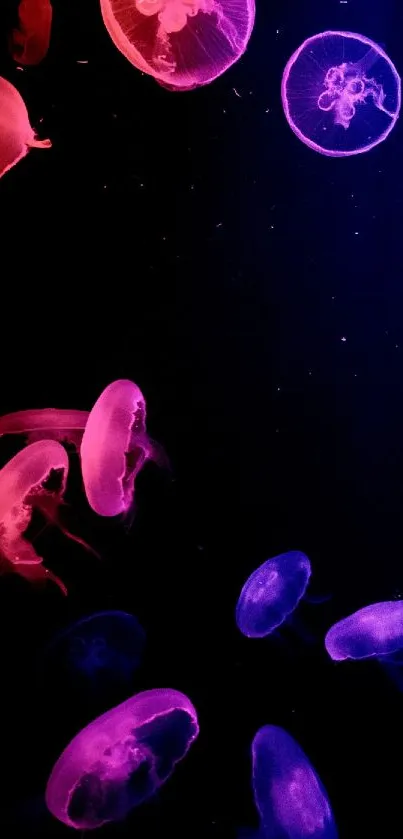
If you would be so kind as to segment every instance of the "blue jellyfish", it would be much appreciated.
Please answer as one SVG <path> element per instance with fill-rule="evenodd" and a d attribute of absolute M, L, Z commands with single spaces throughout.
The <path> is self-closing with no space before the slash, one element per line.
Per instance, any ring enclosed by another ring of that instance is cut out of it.
<path fill-rule="evenodd" d="M 46 671 L 50 674 L 52 680 L 73 683 L 76 689 L 88 693 L 110 692 L 112 688 L 130 686 L 135 672 L 141 663 L 145 644 L 145 633 L 135 616 L 119 611 L 104 611 L 81 619 L 64 630 L 51 642 L 46 651 L 44 659 Z"/>
<path fill-rule="evenodd" d="M 369 151 L 388 137 L 398 118 L 401 105 L 401 80 L 395 67 L 382 48 L 365 36 L 343 31 L 326 31 L 307 39 L 290 58 L 284 70 L 281 91 L 283 106 L 288 123 L 299 139 L 313 150 L 331 157 L 343 157 Z"/>
<path fill-rule="evenodd" d="M 358 660 L 370 658 L 376 658 L 402 690 L 403 686 L 403 600 L 379 602 L 369 605 L 341 620 L 332 626 L 325 637 L 325 647 L 330 657 L 335 661 L 340 661 L 348 659 Z"/>
<path fill-rule="evenodd" d="M 319 778 L 304 752 L 292 737 L 282 728 L 270 725 L 266 725 L 257 732 L 252 743 L 252 764 L 254 797 L 261 821 L 261 834 L 267 839 L 337 839 L 338 833 L 327 794 Z"/>
<path fill-rule="evenodd" d="M 239 629 L 246 636 L 252 638 L 261 638 L 270 634 L 284 623 L 293 612 L 304 595 L 311 575 L 311 565 L 307 556 L 300 552 L 294 551 L 279 555 L 266 561 L 253 572 L 247 580 L 242 589 L 236 608 L 236 621 Z"/>

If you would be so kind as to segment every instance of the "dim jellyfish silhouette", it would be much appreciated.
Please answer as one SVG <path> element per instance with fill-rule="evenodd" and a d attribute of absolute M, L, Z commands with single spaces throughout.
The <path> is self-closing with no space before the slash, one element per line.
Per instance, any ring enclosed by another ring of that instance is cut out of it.
<path fill-rule="evenodd" d="M 348 659 L 357 660 L 373 658 L 383 665 L 386 671 L 393 679 L 400 689 L 403 689 L 403 600 L 379 602 L 369 605 L 341 620 L 332 626 L 325 637 L 325 647 L 330 657 L 335 661 L 342 661 Z"/>
<path fill-rule="evenodd" d="M 153 689 L 138 694 L 96 719 L 76 735 L 58 759 L 51 773 L 46 790 L 46 803 L 49 810 L 60 822 L 77 829 L 94 829 L 108 822 L 123 820 L 133 808 L 150 798 L 172 773 L 177 763 L 184 758 L 199 731 L 196 711 L 189 699 L 183 693 L 170 689 Z"/>
<path fill-rule="evenodd" d="M 49 48 L 52 22 L 52 9 L 51 0 L 20 0 L 18 11 L 18 27 L 13 29 L 9 41 L 10 52 L 14 60 L 20 64 L 28 66 L 38 64 L 45 58 Z"/>
<path fill-rule="evenodd" d="M 27 110 L 24 101 L 15 87 L 3 78 L 0 78 L 0 178 L 28 154 L 32 148 L 45 149 L 51 147 L 51 141 L 47 139 L 39 140 L 30 124 Z"/>
<path fill-rule="evenodd" d="M 82 471 L 85 490 L 89 504 L 98 515 L 111 517 L 128 513 L 133 509 L 134 497 L 135 479 L 148 459 L 163 463 L 164 457 L 161 450 L 148 436 L 146 430 L 146 405 L 143 395 L 136 384 L 128 380 L 117 380 L 106 387 L 91 410 L 85 427 L 80 450 Z"/>
<path fill-rule="evenodd" d="M 154 77 L 160 84 L 173 90 L 187 90 L 210 83 L 236 62 L 245 51 L 253 28 L 255 13 L 255 0 L 129 0 L 124 5 L 118 0 L 101 0 L 101 9 L 105 25 L 114 44 L 131 63 L 141 71 Z"/>
<path fill-rule="evenodd" d="M 254 798 L 261 820 L 261 835 L 267 839 L 337 839 L 338 833 L 326 790 L 306 755 L 294 739 L 282 728 L 267 724 L 256 733 L 252 745 L 252 767 Z"/>
<path fill-rule="evenodd" d="M 236 609 L 236 622 L 243 635 L 252 638 L 261 638 L 269 635 L 282 625 L 292 614 L 305 594 L 311 574 L 311 565 L 307 555 L 297 551 L 292 551 L 267 560 L 252 573 L 242 588 Z"/>
<path fill-rule="evenodd" d="M 135 616 L 121 611 L 107 611 L 94 614 L 81 619 L 65 629 L 54 638 L 47 647 L 43 656 L 42 667 L 51 680 L 64 690 L 67 686 L 79 693 L 103 695 L 111 693 L 114 689 L 130 687 L 135 673 L 141 663 L 145 645 L 145 633 Z"/>
<path fill-rule="evenodd" d="M 89 549 L 85 542 L 62 526 L 58 517 L 58 508 L 62 503 L 67 480 L 69 464 L 67 453 L 57 441 L 44 440 L 31 444 L 14 456 L 0 471 L 0 564 L 6 572 L 13 571 L 34 582 L 38 582 L 50 579 L 57 583 L 63 592 L 67 593 L 65 586 L 50 570 L 44 567 L 43 562 L 25 535 L 34 510 L 38 510 L 45 518 L 61 527 L 65 535 Z"/>
<path fill-rule="evenodd" d="M 290 58 L 284 70 L 281 89 L 283 107 L 289 125 L 300 140 L 312 149 L 322 154 L 333 157 L 344 157 L 369 151 L 388 137 L 398 119 L 401 105 L 401 80 L 395 66 L 382 48 L 365 36 L 343 31 L 327 31 L 307 39 Z"/>

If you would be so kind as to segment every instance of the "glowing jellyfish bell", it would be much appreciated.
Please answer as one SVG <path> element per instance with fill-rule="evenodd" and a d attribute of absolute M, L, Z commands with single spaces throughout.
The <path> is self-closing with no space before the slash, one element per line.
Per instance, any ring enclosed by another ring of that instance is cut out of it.
<path fill-rule="evenodd" d="M 123 820 L 133 808 L 150 798 L 172 773 L 176 764 L 184 757 L 198 734 L 197 714 L 191 702 L 184 694 L 172 689 L 155 689 L 140 693 L 99 717 L 76 735 L 56 762 L 47 784 L 46 795 L 47 807 L 56 818 L 68 826 L 83 830 L 96 828 L 108 822 Z"/>
<path fill-rule="evenodd" d="M 32 581 L 41 581 L 47 578 L 57 583 L 66 595 L 65 585 L 43 565 L 42 558 L 38 556 L 33 546 L 25 536 L 34 509 L 38 510 L 49 520 L 60 525 L 58 518 L 58 508 L 62 502 L 67 479 L 69 465 L 67 453 L 58 442 L 50 440 L 44 440 L 31 444 L 14 456 L 0 471 L 0 563 L 6 571 L 13 571 Z M 63 533 L 88 549 L 84 542 L 62 527 Z M 52 488 L 48 483 L 52 475 L 59 477 L 57 488 L 52 481 Z"/>
<path fill-rule="evenodd" d="M 0 178 L 14 166 L 33 148 L 48 148 L 52 145 L 50 140 L 39 140 L 31 126 L 24 101 L 14 86 L 4 79 L 0 77 Z"/>
<path fill-rule="evenodd" d="M 252 573 L 242 588 L 236 609 L 236 621 L 239 629 L 245 636 L 253 638 L 262 638 L 272 633 L 286 621 L 292 614 L 305 593 L 311 574 L 311 565 L 307 556 L 300 552 L 292 551 L 267 560 Z"/>
<path fill-rule="evenodd" d="M 370 658 L 376 658 L 394 679 L 400 688 L 403 688 L 403 600 L 379 602 L 369 605 L 341 620 L 332 626 L 325 637 L 325 647 L 330 657 L 335 661 L 342 661 L 347 659 L 358 660 Z"/>
<path fill-rule="evenodd" d="M 255 735 L 252 746 L 253 787 L 256 806 L 261 817 L 261 833 L 268 839 L 279 837 L 286 839 L 337 839 L 338 833 L 334 818 L 326 791 L 308 758 L 298 744 L 284 729 L 271 725 L 265 725 Z"/>
<path fill-rule="evenodd" d="M 145 647 L 145 633 L 138 621 L 133 615 L 120 611 L 107 611 L 94 614 L 81 619 L 63 630 L 46 648 L 44 658 L 44 668 L 50 679 L 64 690 L 68 683 L 70 691 L 72 686 L 80 693 L 103 695 L 117 688 L 130 688 L 134 674 L 140 665 Z"/>
<path fill-rule="evenodd" d="M 106 387 L 91 410 L 85 429 L 80 450 L 84 485 L 89 504 L 96 513 L 103 516 L 114 516 L 127 513 L 133 508 L 135 478 L 147 460 L 165 462 L 162 451 L 146 434 L 146 405 L 143 395 L 136 384 L 128 380 L 117 380 Z"/>
<path fill-rule="evenodd" d="M 281 89 L 283 106 L 288 123 L 299 139 L 313 150 L 332 157 L 344 157 L 369 151 L 388 137 L 398 118 L 401 105 L 401 80 L 395 67 L 382 48 L 365 36 L 343 31 L 327 31 L 307 39 L 290 58 L 284 70 Z"/>
<path fill-rule="evenodd" d="M 31 442 L 44 439 L 52 439 L 69 443 L 78 448 L 81 441 L 85 426 L 89 415 L 88 411 L 49 408 L 45 409 L 29 409 L 15 412 L 0 416 L 0 436 L 13 435 L 24 435 Z"/>
<path fill-rule="evenodd" d="M 152 76 L 161 84 L 172 89 L 188 90 L 211 82 L 227 70 L 245 51 L 253 28 L 255 12 L 255 0 L 128 0 L 127 4 L 116 0 L 101 0 L 101 9 L 105 25 L 115 45 L 132 64 L 140 70 Z"/>
<path fill-rule="evenodd" d="M 12 32 L 9 45 L 11 54 L 15 61 L 23 65 L 37 65 L 45 58 L 49 48 L 52 20 L 52 6 L 50 0 L 20 0 L 18 11 L 19 25 Z"/>

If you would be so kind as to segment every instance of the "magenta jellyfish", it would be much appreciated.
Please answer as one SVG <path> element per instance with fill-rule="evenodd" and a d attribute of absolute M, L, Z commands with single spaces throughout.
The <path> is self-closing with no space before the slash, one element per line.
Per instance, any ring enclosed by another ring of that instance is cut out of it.
<path fill-rule="evenodd" d="M 52 6 L 50 0 L 20 0 L 18 11 L 19 25 L 12 33 L 10 39 L 10 52 L 15 61 L 24 65 L 37 65 L 45 58 L 49 48 L 52 20 Z"/>
<path fill-rule="evenodd" d="M 46 790 L 46 806 L 56 818 L 68 826 L 83 830 L 96 828 L 108 822 L 123 820 L 133 808 L 150 798 L 172 773 L 176 764 L 184 757 L 198 734 L 197 714 L 191 702 L 184 694 L 172 689 L 153 689 L 138 694 L 99 717 L 76 735 L 58 759 L 51 773 Z"/>
<path fill-rule="evenodd" d="M 161 456 L 161 452 L 146 433 L 146 406 L 144 398 L 138 386 L 129 380 L 117 380 L 106 387 L 91 410 L 85 429 L 80 450 L 84 485 L 89 504 L 96 513 L 102 516 L 114 516 L 131 511 L 134 501 L 134 485 L 136 477 L 148 459 L 158 460 Z"/>
<path fill-rule="evenodd" d="M 315 151 L 333 157 L 342 157 L 367 152 L 386 139 L 398 119 L 401 103 L 401 80 L 395 67 L 383 49 L 365 36 L 343 31 L 327 31 L 307 39 L 290 58 L 284 70 L 281 91 L 284 110 L 289 125 L 300 140 Z"/>
<path fill-rule="evenodd" d="M 24 101 L 15 87 L 3 78 L 0 78 L 0 178 L 14 166 L 33 148 L 48 148 L 52 145 L 50 140 L 39 140 L 31 126 Z"/>
<path fill-rule="evenodd" d="M 255 13 L 255 0 L 130 0 L 123 4 L 118 0 L 101 0 L 101 9 L 105 25 L 113 42 L 123 55 L 138 69 L 152 76 L 164 86 L 174 90 L 187 90 L 210 83 L 236 62 L 245 51 L 253 28 Z"/>
<path fill-rule="evenodd" d="M 44 439 L 53 439 L 62 442 L 67 442 L 78 448 L 81 442 L 82 437 L 89 414 L 89 412 L 79 410 L 46 408 L 48 409 L 27 409 L 0 416 L 0 436 L 19 434 L 23 435 L 31 442 Z"/>
<path fill-rule="evenodd" d="M 246 636 L 252 638 L 261 638 L 270 634 L 283 624 L 295 610 L 299 602 L 304 595 L 311 575 L 311 565 L 307 555 L 297 551 L 292 551 L 267 560 L 252 573 L 242 588 L 236 609 L 236 621 L 239 629 Z"/>
<path fill-rule="evenodd" d="M 252 745 L 253 786 L 255 801 L 261 820 L 261 832 L 266 839 L 337 839 L 338 833 L 327 793 L 321 781 L 304 752 L 292 737 L 282 728 L 266 724 L 255 735 Z"/>
<path fill-rule="evenodd" d="M 69 689 L 69 695 L 73 689 L 78 693 L 102 695 L 111 693 L 115 689 L 130 688 L 136 671 L 140 667 L 145 645 L 145 633 L 139 622 L 133 615 L 120 611 L 105 611 L 82 618 L 59 633 L 46 648 L 43 662 L 45 671 L 51 681 L 55 682 L 63 690 Z"/>
<path fill-rule="evenodd" d="M 24 535 L 27 528 L 30 523 L 33 509 L 39 510 L 50 521 L 59 524 L 57 511 L 62 502 L 67 479 L 69 465 L 67 453 L 58 442 L 50 440 L 44 440 L 33 443 L 14 456 L 0 471 L 0 558 L 5 571 L 13 571 L 32 581 L 40 581 L 49 578 L 59 585 L 63 593 L 67 593 L 65 586 L 53 573 L 43 566 L 42 558 L 38 556 L 33 546 Z M 85 547 L 85 543 L 62 527 L 64 533 Z"/>

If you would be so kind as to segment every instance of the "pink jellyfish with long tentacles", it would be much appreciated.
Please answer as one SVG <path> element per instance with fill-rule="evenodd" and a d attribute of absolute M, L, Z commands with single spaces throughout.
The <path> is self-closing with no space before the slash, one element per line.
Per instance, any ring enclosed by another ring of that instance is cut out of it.
<path fill-rule="evenodd" d="M 30 581 L 43 581 L 48 578 L 57 583 L 63 592 L 68 594 L 63 582 L 44 566 L 42 558 L 38 556 L 33 546 L 24 535 L 27 528 L 30 523 L 33 510 L 38 510 L 45 518 L 60 525 L 67 536 L 87 548 L 86 543 L 61 526 L 58 520 L 58 508 L 62 502 L 69 468 L 68 456 L 65 450 L 58 442 L 50 440 L 42 440 L 28 446 L 11 459 L 0 471 L 0 565 L 4 565 L 6 571 L 14 571 Z M 48 488 L 49 477 L 59 476 L 58 489 Z"/>
<path fill-rule="evenodd" d="M 59 821 L 73 828 L 85 830 L 97 828 L 109 822 L 123 820 L 133 808 L 150 798 L 171 775 L 177 763 L 182 760 L 198 735 L 199 730 L 196 710 L 185 695 L 173 689 L 153 689 L 138 694 L 102 715 L 77 734 L 58 759 L 51 773 L 46 790 L 46 803 L 49 810 Z"/>
<path fill-rule="evenodd" d="M 45 58 L 49 48 L 52 22 L 52 6 L 50 0 L 20 0 L 18 11 L 19 21 L 18 27 L 13 30 L 10 37 L 9 46 L 12 57 L 18 63 L 26 66 L 39 64 Z"/>
<path fill-rule="evenodd" d="M 51 147 L 50 139 L 39 140 L 30 124 L 27 110 L 24 101 L 15 87 L 3 78 L 0 78 L 0 178 L 30 152 L 32 148 L 45 149 Z"/>
<path fill-rule="evenodd" d="M 324 155 L 332 157 L 344 157 L 367 152 L 386 139 L 392 130 L 399 116 L 401 104 L 401 80 L 395 66 L 382 48 L 370 39 L 360 34 L 341 31 L 327 31 L 306 39 L 290 58 L 284 70 L 281 89 L 283 107 L 289 125 L 300 140 L 310 148 Z"/>
<path fill-rule="evenodd" d="M 253 29 L 255 14 L 255 0 L 128 0 L 124 3 L 119 0 L 101 0 L 101 9 L 104 22 L 114 44 L 131 63 L 140 70 L 154 77 L 160 84 L 173 90 L 189 90 L 212 82 L 238 60 L 245 51 Z"/>

